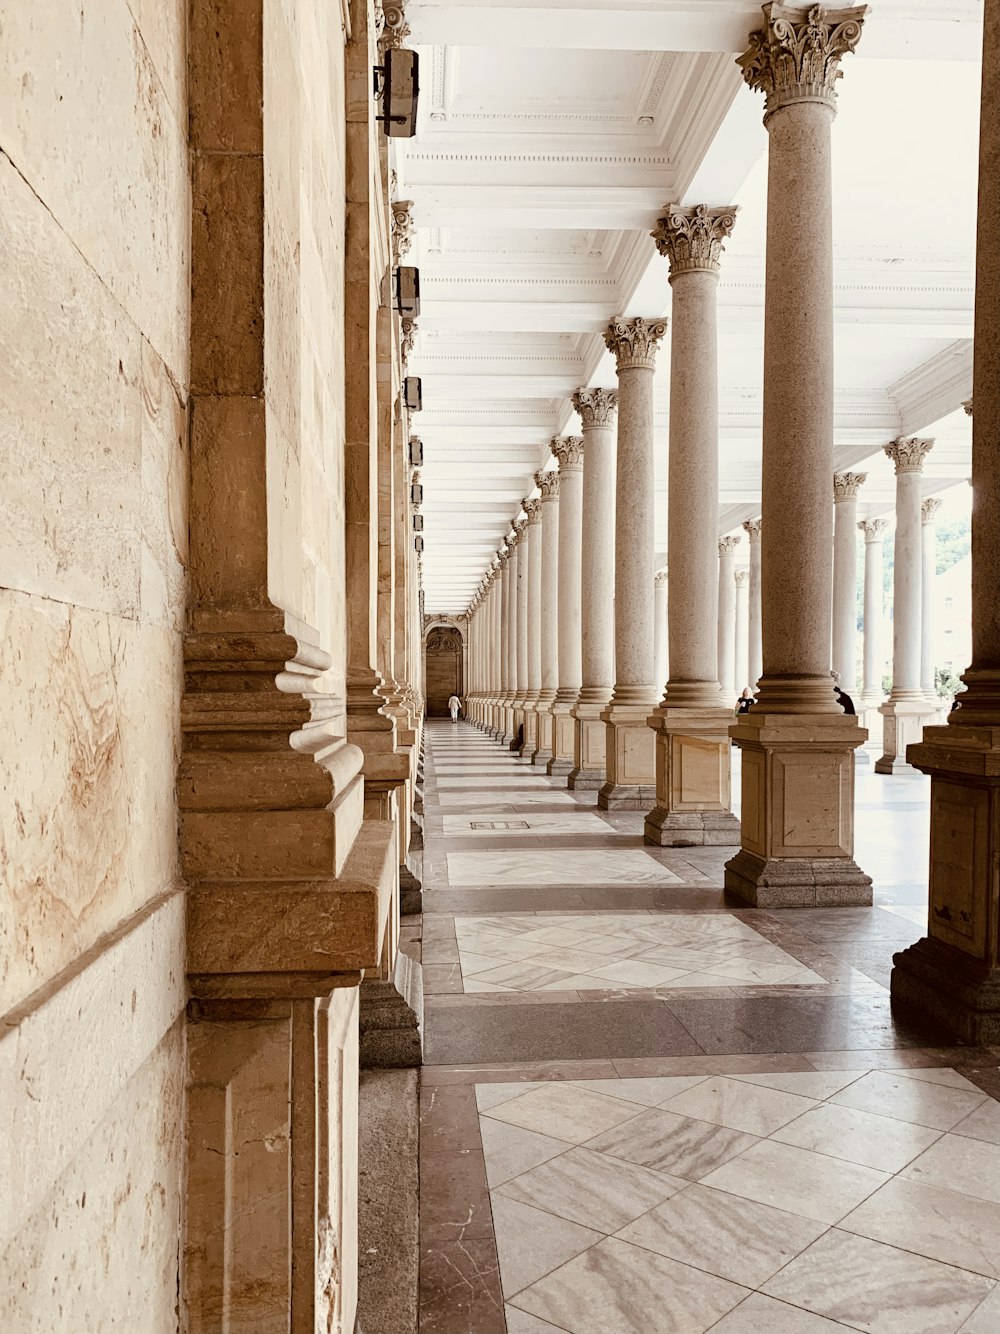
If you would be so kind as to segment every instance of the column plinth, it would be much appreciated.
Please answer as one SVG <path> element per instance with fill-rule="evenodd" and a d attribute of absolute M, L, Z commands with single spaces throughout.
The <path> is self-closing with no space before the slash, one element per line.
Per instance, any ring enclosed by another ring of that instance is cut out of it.
<path fill-rule="evenodd" d="M 924 460 L 934 441 L 915 438 L 900 438 L 883 448 L 894 463 L 896 474 L 896 523 L 893 576 L 893 680 L 889 697 L 879 709 L 883 722 L 883 753 L 875 764 L 875 772 L 887 774 L 908 770 L 906 746 L 920 741 L 925 726 L 934 720 L 936 710 L 931 710 L 921 684 L 921 622 L 922 600 L 921 478 Z"/>
<path fill-rule="evenodd" d="M 1000 432 L 1000 179 L 1000 123 L 995 113 L 1000 95 L 1000 3 L 986 0 L 984 26 L 974 353 L 972 480 L 974 496 L 972 562 L 972 663 L 962 677 L 967 688 L 945 725 L 927 727 L 921 742 L 908 748 L 908 761 L 931 778 L 931 839 L 928 935 L 895 957 L 890 992 L 895 1011 L 932 1024 L 971 1045 L 1000 1043 L 1000 603 L 997 598 L 996 573 L 1000 566 L 1000 461 L 995 444 Z"/>
<path fill-rule="evenodd" d="M 841 57 L 857 45 L 867 7 L 829 10 L 772 4 L 765 7 L 765 21 L 739 62 L 749 85 L 765 94 L 765 123 L 769 137 L 766 256 L 762 468 L 762 613 L 763 667 L 756 704 L 729 731 L 742 753 L 741 849 L 726 867 L 725 888 L 756 907 L 871 904 L 871 882 L 853 860 L 854 751 L 866 738 L 855 717 L 842 714 L 834 697 L 830 675 L 833 517 L 829 489 L 833 466 L 833 310 L 831 133 Z"/>
<path fill-rule="evenodd" d="M 551 707 L 553 738 L 553 751 L 545 770 L 550 776 L 567 777 L 573 767 L 574 726 L 572 712 L 579 695 L 582 676 L 581 638 L 581 599 L 582 517 L 584 442 L 582 437 L 567 436 L 554 438 L 550 447 L 559 465 L 558 582 L 558 683 Z"/>
<path fill-rule="evenodd" d="M 558 584 L 559 474 L 555 471 L 537 473 L 535 479 L 541 494 L 541 686 L 536 707 L 537 719 L 536 745 L 531 757 L 533 764 L 546 765 L 553 757 L 553 723 L 552 708 L 558 688 Z"/>
<path fill-rule="evenodd" d="M 615 318 L 605 332 L 605 343 L 616 354 L 618 378 L 618 432 L 616 462 L 615 568 L 615 684 L 611 700 L 600 716 L 606 727 L 605 781 L 597 796 L 601 809 L 646 809 L 655 799 L 655 742 L 646 722 L 657 702 L 653 682 L 653 603 L 650 586 L 654 553 L 653 378 L 656 352 L 667 327 L 664 321 Z"/>
<path fill-rule="evenodd" d="M 581 668 L 582 683 L 572 713 L 572 766 L 568 775 L 568 787 L 577 790 L 598 790 L 604 785 L 606 764 L 606 726 L 601 717 L 611 698 L 614 680 L 614 566 L 615 452 L 614 431 L 618 399 L 617 389 L 582 388 L 573 395 L 573 405 L 581 419 L 585 449 L 582 495 L 582 522 L 587 541 L 582 547 Z"/>

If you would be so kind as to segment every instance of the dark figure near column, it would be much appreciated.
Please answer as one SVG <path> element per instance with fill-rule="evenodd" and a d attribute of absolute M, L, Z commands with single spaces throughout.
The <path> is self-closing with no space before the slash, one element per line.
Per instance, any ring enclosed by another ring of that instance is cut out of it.
<path fill-rule="evenodd" d="M 509 743 L 509 750 L 520 752 L 524 744 L 524 726 L 522 723 L 518 729 L 516 737 Z"/>
<path fill-rule="evenodd" d="M 736 704 L 735 711 L 737 715 L 748 713 L 751 707 L 755 701 L 753 691 L 748 685 L 743 690 Z"/>
<path fill-rule="evenodd" d="M 839 684 L 840 678 L 839 673 L 831 670 L 831 676 L 834 682 L 834 690 L 835 698 L 845 714 L 851 715 L 855 715 L 856 711 L 854 703 L 852 699 L 846 692 L 841 689 Z"/>

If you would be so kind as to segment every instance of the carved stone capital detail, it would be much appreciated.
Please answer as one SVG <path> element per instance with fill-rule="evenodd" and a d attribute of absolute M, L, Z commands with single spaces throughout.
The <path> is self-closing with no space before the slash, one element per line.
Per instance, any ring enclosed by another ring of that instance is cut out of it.
<path fill-rule="evenodd" d="M 667 569 L 662 569 L 657 571 L 654 578 L 654 584 L 657 588 L 667 586 L 668 580 L 668 573 Z"/>
<path fill-rule="evenodd" d="M 973 398 L 971 397 L 968 399 L 963 401 L 962 406 L 965 412 L 969 417 L 973 417 Z"/>
<path fill-rule="evenodd" d="M 538 522 L 541 516 L 541 498 L 531 498 L 522 500 L 522 507 L 527 517 L 528 524 L 534 524 Z"/>
<path fill-rule="evenodd" d="M 922 500 L 922 524 L 928 524 L 936 522 L 936 517 L 944 501 L 939 498 L 932 497 Z"/>
<path fill-rule="evenodd" d="M 749 570 L 742 569 L 735 572 L 735 583 L 738 590 L 749 584 Z"/>
<path fill-rule="evenodd" d="M 583 468 L 584 440 L 579 436 L 562 436 L 553 438 L 550 445 L 552 454 L 558 460 L 560 473 L 568 469 Z"/>
<path fill-rule="evenodd" d="M 865 481 L 867 477 L 866 473 L 845 472 L 847 473 L 835 473 L 833 478 L 834 502 L 856 499 L 860 487 Z"/>
<path fill-rule="evenodd" d="M 915 437 L 907 438 L 901 437 L 884 446 L 884 453 L 894 462 L 896 475 L 913 472 L 921 473 L 926 455 L 934 445 L 933 439 Z"/>
<path fill-rule="evenodd" d="M 592 388 L 579 388 L 572 396 L 571 400 L 573 408 L 580 416 L 584 428 L 603 427 L 613 424 L 618 404 L 618 389 Z"/>
<path fill-rule="evenodd" d="M 724 558 L 732 555 L 740 544 L 742 540 L 739 536 L 727 536 L 720 539 L 718 545 L 718 550 L 720 558 Z"/>
<path fill-rule="evenodd" d="M 748 535 L 748 540 L 751 545 L 760 540 L 762 525 L 762 518 L 745 520 L 741 525 Z"/>
<path fill-rule="evenodd" d="M 618 371 L 636 367 L 654 369 L 657 349 L 667 329 L 666 320 L 653 320 L 639 317 L 629 320 L 614 316 L 604 333 L 605 345 L 616 355 Z"/>
<path fill-rule="evenodd" d="M 409 318 L 404 318 L 401 323 L 401 338 L 400 342 L 402 359 L 404 366 L 408 361 L 413 349 L 417 328 L 416 322 Z"/>
<path fill-rule="evenodd" d="M 864 534 L 866 545 L 882 541 L 888 525 L 886 520 L 879 518 L 860 520 L 857 526 Z"/>
<path fill-rule="evenodd" d="M 656 227 L 651 235 L 660 254 L 669 260 L 671 282 L 677 275 L 688 272 L 705 272 L 718 273 L 725 240 L 732 232 L 735 225 L 737 210 L 736 206 L 712 207 L 704 205 L 685 207 L 666 205 L 666 213 L 657 220 Z"/>
<path fill-rule="evenodd" d="M 559 497 L 559 474 L 557 470 L 536 473 L 534 479 L 541 492 L 541 501 L 543 502 Z"/>
<path fill-rule="evenodd" d="M 377 7 L 382 11 L 383 25 L 379 38 L 379 51 L 383 56 L 387 50 L 402 47 L 411 31 L 405 17 L 403 4 L 396 0 L 396 3 L 382 3 Z"/>
<path fill-rule="evenodd" d="M 413 201 L 407 200 L 402 201 L 394 200 L 391 205 L 392 220 L 391 231 L 392 261 L 394 267 L 398 266 L 403 258 L 411 248 L 415 231 L 415 221 L 412 213 Z"/>
<path fill-rule="evenodd" d="M 861 36 L 868 5 L 846 8 L 826 9 L 820 5 L 801 6 L 774 2 L 763 5 L 765 26 L 750 34 L 748 50 L 736 60 L 749 87 L 765 93 L 765 122 L 779 109 L 796 103 L 819 102 L 836 109 L 836 82 L 842 75 L 839 65 L 842 57 L 855 49 Z"/>

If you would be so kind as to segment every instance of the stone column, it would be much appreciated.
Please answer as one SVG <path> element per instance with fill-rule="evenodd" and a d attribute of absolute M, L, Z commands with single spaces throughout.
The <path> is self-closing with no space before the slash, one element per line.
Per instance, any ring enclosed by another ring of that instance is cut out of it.
<path fill-rule="evenodd" d="M 857 553 L 856 542 L 858 489 L 866 479 L 866 474 L 848 472 L 834 474 L 834 554 L 832 668 L 838 675 L 841 688 L 854 699 L 856 693 L 857 679 Z"/>
<path fill-rule="evenodd" d="M 537 743 L 537 704 L 541 686 L 541 601 L 542 561 L 541 500 L 535 498 L 523 500 L 522 506 L 527 517 L 525 539 L 527 543 L 526 644 L 527 670 L 525 700 L 525 727 L 524 742 L 521 752 L 523 756 L 532 757 Z"/>
<path fill-rule="evenodd" d="M 519 518 L 515 524 L 518 535 L 515 620 L 516 691 L 513 706 L 514 710 L 513 731 L 515 740 L 524 724 L 528 690 L 528 593 L 530 578 L 530 541 L 527 518 Z"/>
<path fill-rule="evenodd" d="M 836 703 L 829 674 L 832 602 L 832 518 L 829 489 L 833 466 L 833 319 L 831 134 L 840 61 L 859 42 L 866 8 L 825 9 L 767 4 L 763 27 L 750 35 L 749 48 L 739 61 L 748 84 L 766 95 L 764 122 L 769 134 L 766 259 L 762 468 L 762 601 L 763 669 L 756 705 L 730 731 L 742 752 L 741 850 L 726 867 L 725 889 L 752 904 L 791 906 L 871 904 L 871 883 L 853 860 L 854 750 L 866 739 L 856 717 L 843 714 Z"/>
<path fill-rule="evenodd" d="M 550 446 L 559 466 L 558 585 L 557 603 L 558 625 L 558 687 L 551 708 L 553 723 L 553 754 L 546 766 L 547 774 L 560 777 L 567 776 L 573 766 L 573 727 L 572 712 L 579 696 L 582 674 L 581 639 L 581 613 L 582 499 L 584 444 L 582 437 L 568 436 L 553 439 Z"/>
<path fill-rule="evenodd" d="M 667 642 L 668 638 L 667 616 L 668 612 L 668 575 L 666 569 L 661 569 L 655 574 L 654 581 L 654 689 L 658 695 L 662 695 L 666 686 L 668 654 Z"/>
<path fill-rule="evenodd" d="M 761 598 L 761 519 L 746 520 L 742 526 L 748 535 L 749 557 L 748 661 L 748 685 L 755 690 L 762 671 Z"/>
<path fill-rule="evenodd" d="M 928 935 L 897 956 L 891 980 L 892 1003 L 898 1011 L 943 1028 L 959 1040 L 974 1045 L 1000 1043 L 1000 896 L 997 871 L 1000 842 L 1000 600 L 997 596 L 997 572 L 1000 568 L 1000 459 L 996 443 L 1000 435 L 1000 118 L 1000 2 L 985 0 L 975 318 L 972 465 L 972 663 L 962 678 L 967 688 L 945 725 L 931 726 L 907 754 L 911 763 L 931 777 L 931 813 Z"/>
<path fill-rule="evenodd" d="M 744 688 L 749 684 L 749 570 L 738 570 L 735 574 L 735 635 L 734 698 L 739 698 Z"/>
<path fill-rule="evenodd" d="M 517 577 L 518 555 L 517 547 L 518 535 L 515 529 L 507 538 L 507 557 L 505 568 L 503 605 L 503 657 L 505 676 L 502 709 L 502 730 L 501 741 L 506 745 L 514 738 L 513 726 L 514 720 L 513 705 L 517 684 L 517 659 L 516 646 L 517 624 Z"/>
<path fill-rule="evenodd" d="M 888 525 L 885 520 L 877 518 L 859 521 L 858 528 L 864 533 L 865 547 L 863 636 L 863 685 L 860 699 L 863 707 L 863 725 L 869 729 L 878 721 L 877 711 L 883 700 L 882 680 L 884 659 L 883 639 L 884 627 L 883 552 L 883 537 Z"/>
<path fill-rule="evenodd" d="M 559 682 L 558 637 L 558 607 L 559 475 L 557 470 L 537 473 L 534 479 L 541 492 L 541 685 L 537 706 L 537 740 L 531 763 L 545 765 L 553 758 L 553 724 L 552 709 Z"/>
<path fill-rule="evenodd" d="M 718 540 L 718 647 L 717 651 L 718 679 L 724 700 L 731 713 L 735 700 L 733 693 L 736 676 L 736 659 L 735 636 L 736 610 L 735 553 L 741 539 L 736 536 L 728 536 Z"/>
<path fill-rule="evenodd" d="M 889 774 L 907 769 L 906 745 L 920 741 L 924 724 L 931 721 L 926 698 L 921 688 L 921 612 L 922 608 L 921 495 L 921 477 L 924 460 L 934 441 L 917 438 L 901 438 L 884 447 L 884 451 L 893 461 L 896 474 L 896 518 L 893 577 L 893 682 L 889 697 L 879 711 L 883 719 L 883 754 L 875 763 L 875 772 Z"/>
<path fill-rule="evenodd" d="M 587 540 L 582 545 L 582 684 L 573 713 L 573 764 L 567 780 L 570 788 L 581 790 L 597 790 L 605 783 L 606 753 L 606 726 L 601 717 L 610 700 L 614 681 L 614 584 L 615 452 L 614 430 L 618 397 L 616 389 L 581 388 L 572 397 L 573 406 L 581 418 L 586 460 L 583 473 L 582 528 Z"/>
<path fill-rule="evenodd" d="M 668 565 L 671 583 L 668 628 L 670 678 L 663 703 L 649 722 L 657 733 L 657 808 L 647 820 L 647 837 L 658 831 L 655 842 L 669 842 L 667 812 L 676 812 L 672 825 L 681 842 L 702 841 L 691 837 L 693 831 L 715 824 L 723 800 L 721 776 L 706 789 L 705 781 L 713 764 L 721 770 L 725 753 L 724 807 L 728 807 L 729 740 L 727 729 L 733 718 L 718 686 L 718 413 L 717 284 L 723 245 L 735 226 L 736 208 L 698 206 L 691 208 L 669 207 L 652 234 L 660 254 L 668 259 L 672 292 L 668 532 Z M 699 770 L 697 783 L 686 782 Z"/>
<path fill-rule="evenodd" d="M 507 555 L 505 542 L 501 542 L 497 552 L 494 586 L 493 627 L 492 633 L 493 681 L 491 719 L 491 732 L 495 739 L 503 735 L 502 707 L 504 671 L 503 650 L 503 592 Z"/>
<path fill-rule="evenodd" d="M 615 548 L 615 686 L 610 703 L 601 716 L 606 725 L 606 780 L 597 797 L 602 809 L 645 809 L 655 797 L 655 740 L 647 728 L 647 718 L 657 703 L 653 682 L 653 611 L 649 585 L 653 569 L 654 539 L 653 379 L 656 351 L 666 330 L 666 322 L 639 318 L 627 320 L 615 317 L 605 332 L 605 343 L 617 358 L 619 408 L 616 485 Z"/>
<path fill-rule="evenodd" d="M 936 637 L 934 596 L 937 556 L 937 514 L 943 502 L 937 498 L 929 498 L 922 501 L 922 569 L 921 582 L 922 604 L 921 629 L 921 687 L 934 712 L 940 711 L 942 705 L 936 689 L 935 670 Z"/>

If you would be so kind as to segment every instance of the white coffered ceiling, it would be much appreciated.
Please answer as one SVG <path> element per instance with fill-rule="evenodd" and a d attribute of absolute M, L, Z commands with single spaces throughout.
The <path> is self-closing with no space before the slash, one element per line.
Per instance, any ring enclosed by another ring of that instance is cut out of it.
<path fill-rule="evenodd" d="M 423 378 L 423 410 L 413 426 L 424 442 L 425 588 L 428 613 L 464 611 L 557 432 L 578 429 L 567 397 L 581 384 L 614 384 L 614 370 L 599 335 L 613 314 L 670 315 L 666 268 L 648 235 L 666 201 L 741 204 L 720 281 L 720 533 L 759 512 L 766 148 L 759 98 L 743 87 L 733 59 L 760 18 L 760 7 L 732 0 L 449 0 L 408 0 L 406 15 L 421 56 L 421 105 L 416 139 L 392 141 L 400 199 L 411 199 L 418 232 L 408 260 L 421 268 L 422 311 L 409 370 Z M 862 504 L 875 513 L 891 505 L 893 478 L 880 445 L 901 431 L 937 435 L 924 489 L 939 490 L 968 475 L 969 428 L 959 406 L 970 392 L 981 0 L 881 0 L 868 18 L 857 56 L 847 58 L 834 134 L 837 466 L 869 468 Z M 665 550 L 668 350 L 665 345 L 656 371 L 658 548 Z"/>

